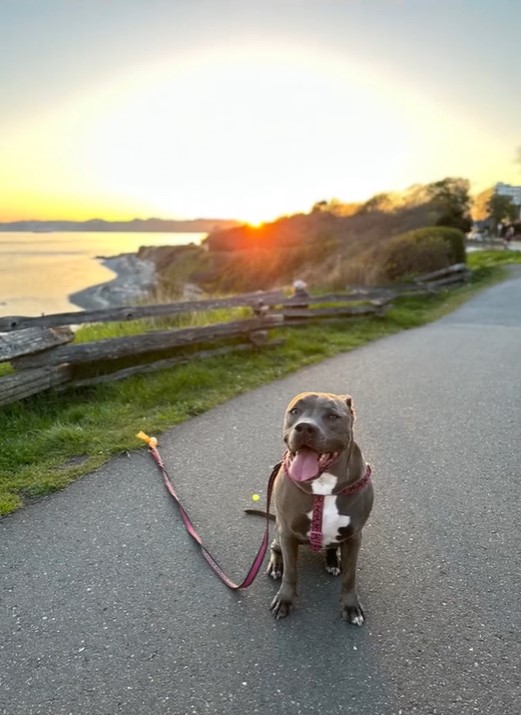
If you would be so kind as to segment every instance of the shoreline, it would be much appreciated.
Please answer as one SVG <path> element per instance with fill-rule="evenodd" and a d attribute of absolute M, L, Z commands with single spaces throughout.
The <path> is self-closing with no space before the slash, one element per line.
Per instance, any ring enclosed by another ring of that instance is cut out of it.
<path fill-rule="evenodd" d="M 68 300 L 74 305 L 84 310 L 95 310 L 128 306 L 146 297 L 155 286 L 155 265 L 152 261 L 140 259 L 134 252 L 111 257 L 100 257 L 96 259 L 116 274 L 112 280 L 80 290 L 69 295 Z"/>

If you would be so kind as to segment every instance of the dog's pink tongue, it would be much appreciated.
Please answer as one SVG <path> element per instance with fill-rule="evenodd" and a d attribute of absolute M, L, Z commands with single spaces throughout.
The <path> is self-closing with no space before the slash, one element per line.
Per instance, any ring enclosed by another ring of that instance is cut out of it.
<path fill-rule="evenodd" d="M 307 448 L 301 448 L 296 454 L 291 462 L 289 469 L 290 476 L 297 481 L 306 481 L 316 476 L 319 471 L 319 453 Z"/>

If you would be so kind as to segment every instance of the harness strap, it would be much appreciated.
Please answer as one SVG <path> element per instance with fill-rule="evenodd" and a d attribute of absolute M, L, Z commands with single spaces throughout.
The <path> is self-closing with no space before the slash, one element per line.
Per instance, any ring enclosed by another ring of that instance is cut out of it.
<path fill-rule="evenodd" d="M 302 485 L 292 478 L 289 469 L 289 450 L 284 456 L 281 464 L 283 465 L 285 475 L 301 490 L 313 497 L 311 522 L 309 534 L 309 547 L 311 551 L 316 552 L 322 549 L 323 536 L 322 531 L 322 525 L 324 501 L 324 495 L 316 494 L 303 489 Z M 361 478 L 354 483 L 347 486 L 339 492 L 331 495 L 336 497 L 341 495 L 348 496 L 360 492 L 371 481 L 372 471 L 370 465 L 366 463 L 366 468 Z M 319 471 L 318 476 L 327 470 L 327 466 Z"/>
<path fill-rule="evenodd" d="M 313 495 L 313 507 L 310 532 L 309 533 L 309 542 L 310 550 L 315 552 L 321 550 L 323 537 L 322 532 L 322 519 L 324 499 L 324 495 Z"/>
<path fill-rule="evenodd" d="M 324 502 L 324 495 L 313 494 L 313 506 L 310 530 L 309 535 L 309 546 L 311 551 L 316 552 L 321 550 L 323 538 L 322 529 L 322 521 Z M 335 496 L 342 495 L 347 496 L 357 493 L 363 489 L 371 479 L 372 471 L 370 465 L 367 463 L 365 472 L 361 479 L 345 488 Z"/>
<path fill-rule="evenodd" d="M 339 494 L 346 495 L 350 495 L 358 492 L 362 490 L 371 479 L 372 474 L 372 470 L 369 464 L 366 464 L 366 469 L 361 479 L 343 489 Z"/>
<path fill-rule="evenodd" d="M 182 505 L 156 446 L 158 441 L 141 433 L 137 436 L 148 443 L 148 450 L 161 472 L 165 486 L 177 505 L 186 530 L 200 548 L 203 556 L 212 569 L 224 584 L 232 590 L 244 589 L 250 586 L 256 577 L 262 565 L 268 546 L 270 518 L 269 511 L 274 482 L 282 463 L 281 461 L 274 467 L 270 475 L 267 486 L 266 525 L 261 545 L 246 576 L 240 584 L 235 583 L 223 570 L 216 560 L 204 545 L 190 518 Z"/>

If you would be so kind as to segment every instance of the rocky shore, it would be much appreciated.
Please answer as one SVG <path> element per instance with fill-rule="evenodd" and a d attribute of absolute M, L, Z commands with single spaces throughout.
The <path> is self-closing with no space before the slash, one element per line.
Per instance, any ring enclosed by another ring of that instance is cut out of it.
<path fill-rule="evenodd" d="M 153 261 L 139 258 L 134 254 L 122 254 L 118 256 L 100 258 L 101 263 L 114 272 L 117 276 L 112 280 L 96 286 L 89 287 L 69 295 L 70 302 L 84 310 L 93 310 L 132 305 L 145 298 L 154 287 L 155 283 L 155 265 Z"/>

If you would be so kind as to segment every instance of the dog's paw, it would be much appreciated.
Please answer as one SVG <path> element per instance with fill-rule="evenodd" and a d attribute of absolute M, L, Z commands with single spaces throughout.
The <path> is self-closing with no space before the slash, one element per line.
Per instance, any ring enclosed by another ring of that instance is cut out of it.
<path fill-rule="evenodd" d="M 336 548 L 327 548 L 325 556 L 325 570 L 330 574 L 334 576 L 338 576 L 341 572 L 341 562 L 339 556 L 339 550 Z"/>
<path fill-rule="evenodd" d="M 345 621 L 354 625 L 361 626 L 365 623 L 365 616 L 363 610 L 359 604 L 355 606 L 344 606 L 342 610 L 342 619 Z"/>
<path fill-rule="evenodd" d="M 329 565 L 326 562 L 325 569 L 330 575 L 337 576 L 341 573 L 341 569 L 339 566 L 335 566 Z"/>
<path fill-rule="evenodd" d="M 274 598 L 270 606 L 270 610 L 274 615 L 278 619 L 286 617 L 290 614 L 294 603 L 294 599 L 286 597 L 281 593 L 282 589 L 281 588 Z"/>
<path fill-rule="evenodd" d="M 273 580 L 277 580 L 281 579 L 283 572 L 283 562 L 281 553 L 276 551 L 272 550 L 266 572 Z"/>
<path fill-rule="evenodd" d="M 274 567 L 272 568 L 268 567 L 267 571 L 265 572 L 274 580 L 280 580 L 282 577 L 282 569 L 278 569 Z"/>

